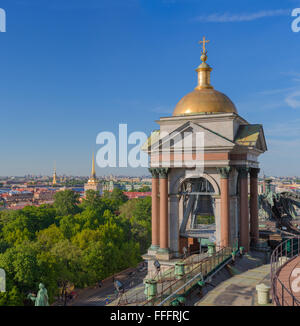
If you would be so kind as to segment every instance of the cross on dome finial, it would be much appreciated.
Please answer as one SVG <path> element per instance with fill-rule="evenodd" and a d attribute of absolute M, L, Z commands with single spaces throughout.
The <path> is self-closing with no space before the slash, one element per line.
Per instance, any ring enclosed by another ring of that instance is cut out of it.
<path fill-rule="evenodd" d="M 202 41 L 199 41 L 199 44 L 203 44 L 201 59 L 204 63 L 205 61 L 206 63 L 207 57 L 206 43 L 208 43 L 211 41 L 207 40 L 206 40 L 205 36 L 204 36 Z"/>
<path fill-rule="evenodd" d="M 206 43 L 208 43 L 210 41 L 206 39 L 204 35 L 203 37 L 203 41 L 199 41 L 199 44 L 202 44 L 203 43 L 202 53 L 205 54 L 206 54 L 205 42 Z"/>
<path fill-rule="evenodd" d="M 204 37 L 206 36 L 204 36 L 202 41 L 199 41 L 199 44 L 203 44 L 202 52 L 200 57 L 202 62 L 196 70 L 198 73 L 198 85 L 195 89 L 210 89 L 214 88 L 210 85 L 210 73 L 213 69 L 206 63 L 207 59 L 207 55 L 206 44 L 207 43 L 211 42 Z"/>
<path fill-rule="evenodd" d="M 199 44 L 203 44 L 202 54 L 206 54 L 207 50 L 206 52 L 206 48 L 205 44 L 211 42 L 208 40 L 206 40 L 205 36 L 204 36 L 202 41 L 199 41 Z"/>

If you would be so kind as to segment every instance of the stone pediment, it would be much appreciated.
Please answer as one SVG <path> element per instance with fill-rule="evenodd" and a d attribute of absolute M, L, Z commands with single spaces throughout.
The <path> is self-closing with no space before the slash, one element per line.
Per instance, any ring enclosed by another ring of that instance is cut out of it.
<path fill-rule="evenodd" d="M 238 130 L 235 138 L 235 142 L 238 144 L 243 146 L 255 148 L 263 152 L 267 151 L 267 147 L 262 125 L 256 124 L 250 125 L 252 124 L 248 125 L 241 125 Z"/>
<path fill-rule="evenodd" d="M 191 150 L 196 148 L 195 144 L 199 144 L 196 140 L 197 135 L 201 135 L 198 137 L 202 137 L 203 141 L 201 147 L 205 149 L 229 149 L 233 148 L 236 144 L 227 138 L 199 124 L 194 123 L 189 121 L 174 130 L 170 133 L 164 133 L 159 131 L 155 131 L 148 139 L 147 143 L 143 146 L 143 150 L 149 149 L 152 143 L 152 151 L 159 151 L 168 147 L 180 150 L 183 144 L 187 145 Z"/>

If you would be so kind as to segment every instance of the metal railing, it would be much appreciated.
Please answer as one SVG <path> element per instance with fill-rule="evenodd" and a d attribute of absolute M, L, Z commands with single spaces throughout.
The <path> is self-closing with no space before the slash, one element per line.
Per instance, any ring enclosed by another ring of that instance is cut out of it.
<path fill-rule="evenodd" d="M 279 244 L 272 253 L 270 262 L 271 266 L 271 281 L 273 302 L 278 306 L 300 306 L 300 302 L 288 288 L 284 284 L 279 278 L 279 274 L 282 269 L 289 262 L 293 259 L 300 255 L 300 237 L 295 237 L 286 240 Z"/>
<path fill-rule="evenodd" d="M 147 301 L 147 297 L 145 292 L 144 284 L 134 289 L 130 289 L 124 292 L 124 294 L 115 298 L 114 300 L 115 304 L 119 306 L 136 305 L 144 305 Z M 173 265 L 167 269 L 159 272 L 154 275 L 153 279 L 157 281 L 158 285 L 158 295 L 171 285 L 173 282 L 177 280 L 175 274 L 175 266 Z M 186 270 L 192 269 L 195 264 L 199 264 L 200 261 L 207 257 L 207 252 L 202 252 L 198 251 L 188 252 L 177 257 L 178 261 L 184 261 L 186 265 Z"/>
<path fill-rule="evenodd" d="M 183 277 L 177 279 L 173 277 L 171 281 L 162 288 L 159 289 L 158 293 L 155 297 L 151 299 L 146 301 L 143 305 L 147 306 L 164 305 L 168 306 L 178 295 L 182 295 L 186 296 L 190 292 L 200 279 L 202 280 L 210 276 L 217 268 L 223 264 L 228 260 L 232 258 L 233 249 L 227 247 L 221 249 L 215 253 L 211 256 L 201 259 L 193 260 L 193 264 L 189 264 L 185 265 L 185 273 Z M 174 276 L 175 270 L 172 266 L 168 272 Z"/>
<path fill-rule="evenodd" d="M 176 301 L 176 298 L 182 296 L 187 297 L 199 282 L 200 280 L 204 287 L 204 285 L 206 280 L 210 278 L 225 266 L 232 260 L 232 256 L 233 252 L 231 248 L 224 248 L 219 251 L 211 256 L 207 258 L 203 261 L 189 273 L 187 274 L 181 279 L 174 284 L 172 288 L 177 289 L 164 299 L 157 305 L 162 306 L 168 306 L 172 305 L 172 302 Z"/>
<path fill-rule="evenodd" d="M 156 295 L 150 299 L 148 298 L 148 292 L 145 293 L 145 288 L 144 284 L 141 284 L 135 288 L 127 291 L 115 299 L 112 303 L 113 305 L 124 306 L 130 305 L 153 306 L 157 305 L 164 301 L 164 306 L 170 304 L 172 300 L 164 300 L 175 292 L 181 294 L 188 294 L 197 284 L 200 279 L 208 277 L 223 264 L 232 258 L 232 253 L 238 251 L 238 241 L 236 239 L 232 247 L 226 247 L 222 248 L 213 254 L 209 256 L 207 252 L 189 252 L 185 255 L 177 256 L 178 262 L 184 262 L 184 275 L 179 277 L 176 274 L 176 269 L 175 265 L 169 267 L 156 273 L 151 279 L 157 282 Z M 182 291 L 177 292 L 182 286 Z"/>

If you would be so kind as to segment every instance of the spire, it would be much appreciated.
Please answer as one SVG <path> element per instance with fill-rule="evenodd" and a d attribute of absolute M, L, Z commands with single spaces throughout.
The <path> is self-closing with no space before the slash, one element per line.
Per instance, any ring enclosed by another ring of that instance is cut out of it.
<path fill-rule="evenodd" d="M 54 162 L 54 166 L 53 179 L 52 184 L 55 185 L 56 185 L 57 182 L 56 177 L 56 162 Z"/>
<path fill-rule="evenodd" d="M 203 45 L 201 57 L 202 62 L 196 70 L 198 73 L 198 84 L 196 88 L 197 89 L 213 89 L 213 86 L 210 85 L 210 73 L 213 69 L 206 63 L 207 57 L 207 52 L 205 44 L 211 41 L 207 40 L 206 39 L 204 35 L 203 40 L 198 43 Z"/>
<path fill-rule="evenodd" d="M 95 165 L 95 159 L 94 154 L 93 152 L 92 163 L 92 167 L 91 178 L 96 178 Z"/>

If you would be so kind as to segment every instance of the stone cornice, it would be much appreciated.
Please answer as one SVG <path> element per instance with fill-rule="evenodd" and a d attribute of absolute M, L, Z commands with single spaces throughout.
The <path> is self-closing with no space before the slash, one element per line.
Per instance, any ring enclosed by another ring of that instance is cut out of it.
<path fill-rule="evenodd" d="M 177 116 L 161 117 L 160 120 L 155 121 L 159 124 L 170 121 L 170 122 L 177 121 L 182 121 L 186 120 L 187 121 L 200 120 L 204 120 L 208 119 L 211 121 L 215 121 L 224 120 L 224 118 L 229 120 L 233 120 L 238 119 L 241 123 L 246 125 L 249 124 L 246 120 L 237 114 L 235 113 L 218 113 L 216 114 L 206 114 L 179 116 Z"/>

